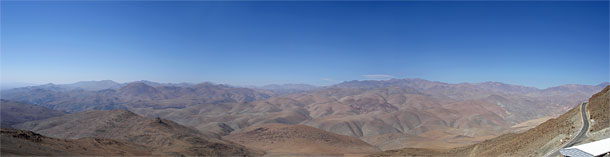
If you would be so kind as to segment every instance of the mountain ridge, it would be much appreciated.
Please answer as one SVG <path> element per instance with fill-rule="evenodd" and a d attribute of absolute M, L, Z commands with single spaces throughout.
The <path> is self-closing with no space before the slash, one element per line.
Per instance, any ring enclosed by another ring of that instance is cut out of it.
<path fill-rule="evenodd" d="M 261 152 L 250 150 L 238 144 L 221 139 L 218 135 L 212 133 L 204 132 L 180 125 L 172 121 L 159 118 L 149 118 L 140 116 L 132 112 L 123 110 L 111 110 L 109 111 L 89 111 L 66 115 L 42 120 L 26 122 L 15 126 L 16 128 L 34 131 L 43 135 L 55 138 L 66 139 L 76 139 L 89 137 L 119 140 L 141 144 L 154 150 L 152 154 L 159 155 L 187 155 L 206 156 L 210 155 L 217 156 L 237 155 L 242 156 L 261 154 Z"/>
<path fill-rule="evenodd" d="M 175 86 L 152 86 L 143 82 L 134 82 L 120 88 L 95 91 L 75 90 L 69 91 L 38 89 L 18 89 L 2 93 L 3 98 L 8 98 L 40 105 L 55 109 L 77 112 L 91 110 L 125 109 L 149 117 L 159 117 L 204 131 L 211 128 L 217 135 L 225 135 L 253 126 L 271 123 L 296 124 L 306 125 L 338 134 L 359 138 L 384 150 L 408 147 L 436 147 L 445 143 L 458 143 L 463 145 L 450 145 L 459 146 L 471 144 L 503 134 L 514 125 L 533 119 L 557 115 L 566 111 L 598 91 L 599 86 L 584 85 L 544 90 L 495 82 L 453 84 L 419 79 L 393 79 L 382 81 L 350 81 L 330 86 L 320 87 L 310 91 L 278 95 L 254 89 L 207 83 L 196 84 L 185 87 Z M 426 145 L 415 142 L 425 138 Z"/>

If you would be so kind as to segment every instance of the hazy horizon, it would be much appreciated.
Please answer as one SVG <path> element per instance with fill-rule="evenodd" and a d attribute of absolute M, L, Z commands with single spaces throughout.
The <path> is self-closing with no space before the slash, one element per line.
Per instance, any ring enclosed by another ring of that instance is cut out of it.
<path fill-rule="evenodd" d="M 252 87 L 263 87 L 269 85 L 286 85 L 295 84 L 310 85 L 319 87 L 330 86 L 346 82 L 353 81 L 387 81 L 395 79 L 401 80 L 404 79 L 422 79 L 420 78 L 393 78 L 389 79 L 374 79 L 352 80 L 343 80 L 333 84 L 327 85 L 319 85 L 303 83 L 275 83 L 259 85 L 245 84 L 234 84 L 220 83 L 208 81 L 192 82 L 162 82 L 147 80 L 138 80 L 121 82 L 107 79 L 101 80 L 84 80 L 75 82 L 61 83 L 55 83 L 51 82 L 39 84 L 22 82 L 2 82 L 0 85 L 2 89 L 7 89 L 32 86 L 37 86 L 49 84 L 60 85 L 66 84 L 70 84 L 82 82 L 94 81 L 112 81 L 121 84 L 133 83 L 134 82 L 148 81 L 156 83 L 169 84 L 178 84 L 182 83 L 193 84 L 207 83 L 228 85 L 230 86 L 251 88 Z M 433 82 L 439 82 L 451 84 L 460 84 L 464 83 L 471 84 L 476 84 L 492 82 L 499 82 L 497 81 L 471 82 L 454 82 L 456 83 L 449 82 L 445 82 L 434 80 L 426 80 Z M 566 85 L 575 85 L 573 84 L 564 84 L 556 85 L 544 88 L 542 88 L 531 86 L 501 82 L 499 83 L 522 86 L 527 87 L 533 87 L 539 89 L 544 89 Z M 610 82 L 605 81 L 595 84 L 575 84 L 578 85 L 585 85 L 594 86 L 602 84 L 606 84 L 610 83 Z"/>
<path fill-rule="evenodd" d="M 111 2 L 98 1 L 92 2 L 73 1 L 61 2 L 26 1 L 3 1 L 1 8 L 1 84 L 20 82 L 36 84 L 62 84 L 91 80 L 112 80 L 118 82 L 145 80 L 157 82 L 211 82 L 236 86 L 299 83 L 323 86 L 351 80 L 382 80 L 394 78 L 414 78 L 451 83 L 475 83 L 491 81 L 534 87 L 541 89 L 567 84 L 595 85 L 610 80 L 608 1 L 568 2 L 364 2 Z"/>

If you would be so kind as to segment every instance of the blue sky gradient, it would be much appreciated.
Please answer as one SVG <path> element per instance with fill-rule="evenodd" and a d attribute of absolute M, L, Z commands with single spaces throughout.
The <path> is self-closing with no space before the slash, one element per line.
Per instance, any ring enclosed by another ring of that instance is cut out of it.
<path fill-rule="evenodd" d="M 349 80 L 401 78 L 416 78 L 453 83 L 495 81 L 543 88 L 565 84 L 597 84 L 609 80 L 609 1 L 569 2 L 481 2 L 473 1 L 451 2 L 112 2 L 105 1 L 87 2 L 70 1 L 66 2 L 31 2 L 3 1 L 1 5 L 1 82 L 56 83 L 69 83 L 84 80 L 100 80 L 107 79 L 123 82 L 146 80 L 162 82 L 202 82 L 207 81 L 237 85 L 260 85 L 276 83 L 305 83 L 317 85 L 327 85 Z"/>

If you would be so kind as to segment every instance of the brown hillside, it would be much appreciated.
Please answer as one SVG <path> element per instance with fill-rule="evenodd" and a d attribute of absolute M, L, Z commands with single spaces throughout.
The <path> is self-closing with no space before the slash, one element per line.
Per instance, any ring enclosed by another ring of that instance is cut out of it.
<path fill-rule="evenodd" d="M 109 156 L 149 156 L 152 150 L 143 146 L 131 143 L 107 139 L 93 138 L 85 138 L 72 140 L 68 140 L 46 137 L 36 133 L 29 131 L 13 129 L 1 129 L 1 144 L 0 151 L 3 156 L 19 155 L 20 156 L 98 156 L 102 155 Z"/>
<path fill-rule="evenodd" d="M 216 156 L 228 156 L 235 155 L 240 156 L 261 154 L 256 152 L 252 152 L 243 146 L 227 141 L 221 140 L 219 136 L 209 133 L 201 133 L 197 130 L 180 125 L 171 121 L 157 118 L 156 119 L 143 117 L 129 111 L 121 110 L 113 110 L 111 111 L 90 111 L 73 114 L 37 121 L 29 122 L 14 126 L 17 128 L 31 130 L 46 136 L 61 138 L 75 139 L 87 137 L 106 138 L 131 142 L 144 145 L 154 149 L 153 155 L 171 155 Z"/>
<path fill-rule="evenodd" d="M 358 153 L 370 153 L 379 151 L 376 148 L 356 138 L 337 134 L 314 128 L 309 126 L 301 125 L 273 124 L 266 124 L 247 128 L 239 132 L 234 133 L 226 137 L 228 139 L 237 143 L 239 143 L 249 147 L 264 150 L 273 155 L 275 154 L 310 155 L 334 155 Z"/>
<path fill-rule="evenodd" d="M 549 120 L 532 129 L 522 133 L 516 134 L 507 134 L 472 145 L 446 150 L 414 149 L 404 149 L 384 151 L 383 153 L 373 155 L 376 156 L 393 156 L 398 155 L 421 156 L 467 156 L 471 155 L 484 156 L 528 156 L 532 155 L 537 156 L 541 156 L 545 153 L 557 147 L 569 139 L 569 135 L 574 135 L 582 125 L 582 121 L 580 119 L 580 105 L 557 118 Z M 559 142 L 561 138 L 564 142 Z"/>
<path fill-rule="evenodd" d="M 591 121 L 590 131 L 593 132 L 599 131 L 599 130 L 610 127 L 610 86 L 606 86 L 602 91 L 594 95 L 589 99 L 589 103 L 586 107 L 590 116 Z"/>
<path fill-rule="evenodd" d="M 66 114 L 66 113 L 59 111 L 53 110 L 40 106 L 23 103 L 1 99 L 0 102 L 0 112 L 1 128 L 9 128 L 13 125 L 29 121 L 37 120 L 60 116 Z"/>

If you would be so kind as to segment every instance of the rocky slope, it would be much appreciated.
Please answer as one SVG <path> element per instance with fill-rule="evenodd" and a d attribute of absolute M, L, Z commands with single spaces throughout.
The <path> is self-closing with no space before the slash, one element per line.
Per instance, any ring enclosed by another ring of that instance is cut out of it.
<path fill-rule="evenodd" d="M 9 128 L 13 125 L 25 122 L 30 121 L 45 119 L 52 117 L 62 116 L 67 113 L 59 111 L 53 110 L 40 106 L 12 101 L 2 99 L 0 102 L 0 119 L 2 128 Z"/>
<path fill-rule="evenodd" d="M 358 154 L 378 152 L 379 150 L 372 146 L 356 138 L 344 135 L 340 135 L 304 125 L 270 124 L 256 126 L 250 127 L 228 136 L 227 139 L 244 145 L 248 147 L 264 150 L 271 155 L 333 155 L 354 154 Z"/>
<path fill-rule="evenodd" d="M 152 150 L 143 146 L 127 142 L 107 139 L 95 138 L 85 138 L 70 140 L 61 139 L 46 137 L 30 131 L 13 129 L 3 129 L 0 130 L 0 144 L 1 142 L 0 153 L 4 156 L 83 156 L 149 156 Z"/>
<path fill-rule="evenodd" d="M 165 119 L 142 117 L 129 111 L 119 110 L 112 110 L 110 111 L 90 111 L 73 114 L 42 120 L 23 123 L 15 126 L 16 128 L 34 131 L 43 135 L 56 138 L 69 139 L 76 139 L 89 137 L 96 138 L 105 138 L 109 139 L 120 140 L 143 145 L 154 150 L 152 155 L 179 155 L 202 156 L 237 156 L 258 155 L 262 152 L 252 151 L 238 144 L 220 139 L 217 135 L 209 133 L 202 133 L 196 130 L 186 127 Z"/>
<path fill-rule="evenodd" d="M 591 124 L 590 131 L 594 132 L 610 127 L 610 86 L 608 86 L 605 88 L 600 92 L 594 95 L 589 99 L 589 103 L 587 106 L 587 112 L 589 113 L 590 117 Z"/>
<path fill-rule="evenodd" d="M 610 86 L 608 86 L 599 93 L 595 94 L 589 99 L 589 103 L 586 107 L 589 118 L 590 127 L 586 135 L 587 137 L 584 139 L 576 142 L 576 145 L 587 143 L 608 138 L 610 138 L 610 113 L 610 96 Z"/>

